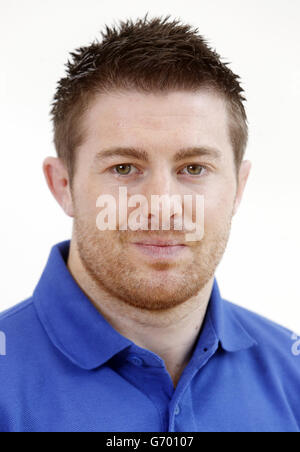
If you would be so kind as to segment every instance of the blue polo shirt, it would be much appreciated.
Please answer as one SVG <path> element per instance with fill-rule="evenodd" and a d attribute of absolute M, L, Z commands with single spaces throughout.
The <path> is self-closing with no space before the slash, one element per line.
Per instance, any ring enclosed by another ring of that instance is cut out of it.
<path fill-rule="evenodd" d="M 222 299 L 215 279 L 206 315 L 191 358 L 175 389 L 161 356 L 139 346 L 116 331 L 95 308 L 72 277 L 66 265 L 70 241 L 65 241 L 54 246 L 40 280 L 31 298 L 0 314 L 0 330 L 2 334 L 2 355 L 0 359 L 0 432 L 300 432 L 300 355 L 297 351 L 297 337 L 290 331 L 254 313 Z M 3 337 L 6 338 L 6 354 L 3 353 Z"/>

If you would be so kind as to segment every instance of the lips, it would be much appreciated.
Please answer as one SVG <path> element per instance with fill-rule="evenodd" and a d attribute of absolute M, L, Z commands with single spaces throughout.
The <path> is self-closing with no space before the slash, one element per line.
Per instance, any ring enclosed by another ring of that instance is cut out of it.
<path fill-rule="evenodd" d="M 178 246 L 186 246 L 184 243 L 172 240 L 152 240 L 154 241 L 148 240 L 144 240 L 146 241 L 133 242 L 138 245 L 149 246 L 165 247 Z"/>
<path fill-rule="evenodd" d="M 141 253 L 151 259 L 158 260 L 162 260 L 160 259 L 167 260 L 178 260 L 186 250 L 188 250 L 187 246 L 183 244 L 178 244 L 178 242 L 170 241 L 145 241 L 147 242 L 133 243 L 133 246 Z"/>

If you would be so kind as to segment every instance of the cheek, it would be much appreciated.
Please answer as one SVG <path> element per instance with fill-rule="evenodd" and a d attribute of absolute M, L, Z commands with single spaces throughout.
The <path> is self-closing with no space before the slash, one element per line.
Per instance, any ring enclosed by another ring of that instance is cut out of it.
<path fill-rule="evenodd" d="M 85 222 L 85 223 L 94 224 L 96 228 L 96 217 L 100 210 L 100 208 L 96 206 L 96 202 L 99 194 L 95 193 L 91 191 L 87 191 L 84 189 L 79 190 L 74 201 L 75 209 L 75 216 Z"/>
<path fill-rule="evenodd" d="M 95 218 L 100 209 L 96 204 L 98 199 L 100 195 L 107 194 L 109 193 L 105 186 L 101 185 L 94 177 L 90 176 L 90 177 L 79 178 L 76 180 L 75 193 L 74 201 L 76 205 L 76 210 L 80 215 L 84 215 L 88 218 L 94 217 Z"/>
<path fill-rule="evenodd" d="M 204 203 L 205 227 L 207 231 L 212 230 L 221 229 L 226 226 L 231 219 L 233 215 L 234 202 L 235 196 L 235 190 L 234 186 L 227 186 L 227 188 L 218 191 L 215 191 L 210 197 L 208 193 L 205 199 Z"/>

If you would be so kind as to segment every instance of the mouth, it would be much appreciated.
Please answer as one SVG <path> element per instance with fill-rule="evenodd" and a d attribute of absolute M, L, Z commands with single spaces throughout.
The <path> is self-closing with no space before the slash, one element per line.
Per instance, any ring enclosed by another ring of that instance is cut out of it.
<path fill-rule="evenodd" d="M 172 241 L 156 241 L 151 242 L 149 241 L 133 243 L 134 247 L 143 254 L 151 258 L 158 259 L 171 259 L 179 256 L 189 248 L 184 244 Z"/>
<path fill-rule="evenodd" d="M 157 239 L 151 239 L 153 240 L 147 239 L 149 240 L 145 239 L 147 240 L 143 240 L 133 243 L 147 246 L 187 246 L 183 243 L 175 240 Z"/>

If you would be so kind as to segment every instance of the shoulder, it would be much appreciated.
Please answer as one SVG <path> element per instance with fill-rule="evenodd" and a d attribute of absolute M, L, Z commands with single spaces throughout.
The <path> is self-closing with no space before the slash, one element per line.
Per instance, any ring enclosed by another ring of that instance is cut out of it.
<path fill-rule="evenodd" d="M 22 312 L 29 307 L 32 307 L 33 302 L 32 298 L 29 298 L 17 304 L 12 307 L 0 312 L 0 327 L 2 323 L 3 324 L 7 324 L 7 319 L 11 318 L 13 317 L 12 321 L 16 318 L 20 317 L 20 313 L 22 317 Z"/>
<path fill-rule="evenodd" d="M 0 383 L 3 376 L 9 378 L 10 372 L 19 373 L 21 367 L 24 371 L 28 365 L 29 367 L 41 352 L 43 345 L 47 343 L 47 337 L 37 314 L 32 297 L 31 297 L 0 313 L 0 343 L 2 350 L 0 350 Z"/>
<path fill-rule="evenodd" d="M 26 339 L 26 335 L 24 338 L 24 333 L 30 329 L 31 330 L 37 323 L 37 318 L 32 298 L 29 298 L 0 313 L 0 330 L 3 334 L 7 336 L 8 342 L 12 341 L 15 342 L 18 336 L 22 335 L 22 342 Z"/>
<path fill-rule="evenodd" d="M 292 330 L 261 315 L 231 302 L 225 300 L 225 302 L 233 314 L 245 328 L 254 339 L 262 346 L 266 345 L 284 350 L 291 350 L 294 341 L 297 336 Z"/>
<path fill-rule="evenodd" d="M 0 313 L 0 432 L 15 431 L 19 431 L 19 427 L 18 423 L 22 417 L 22 413 L 25 401 L 36 394 L 34 389 L 41 386 L 41 373 L 43 369 L 44 354 L 46 341 L 46 336 L 40 323 L 34 306 L 33 299 L 29 298 Z"/>
<path fill-rule="evenodd" d="M 252 311 L 231 302 L 224 300 L 232 314 L 239 322 L 251 337 L 256 341 L 257 345 L 250 350 L 255 359 L 267 373 L 272 372 L 283 379 L 290 382 L 293 380 L 300 390 L 300 336 L 288 328 L 265 317 Z"/>

